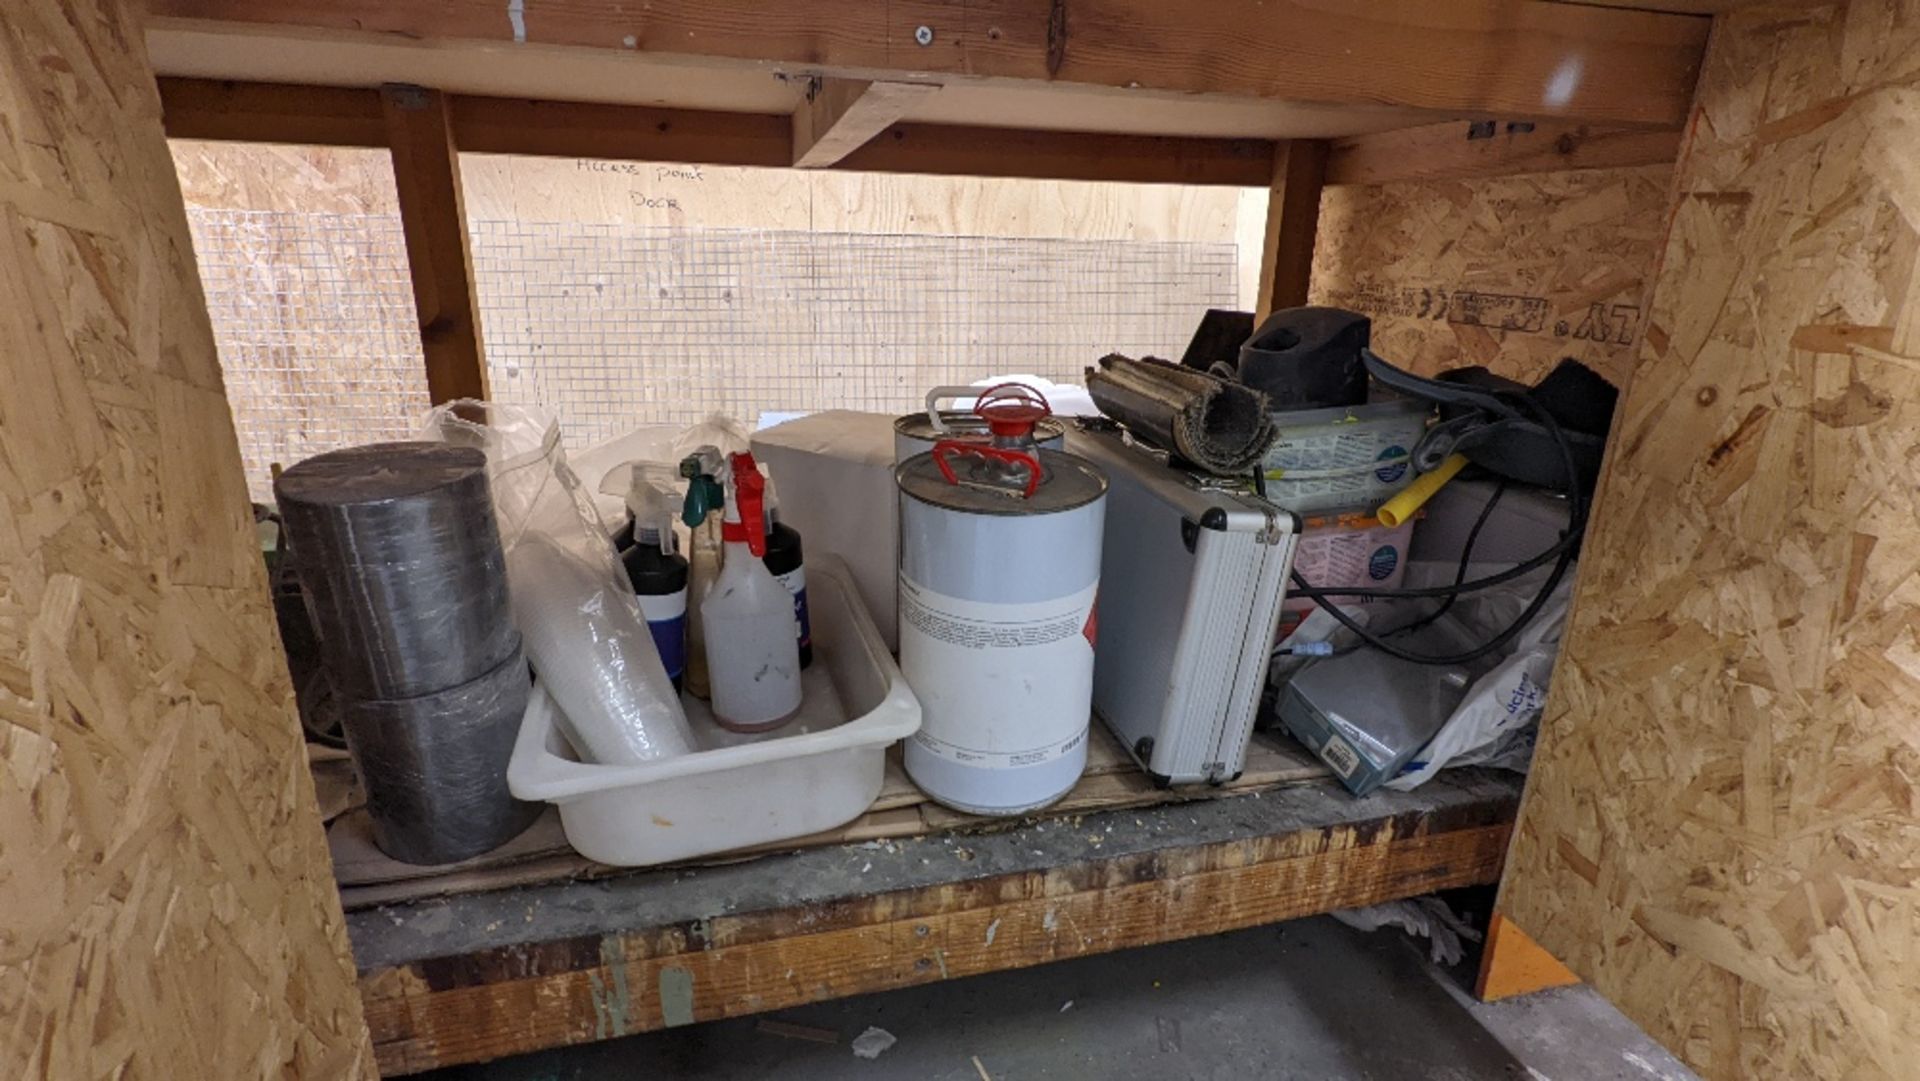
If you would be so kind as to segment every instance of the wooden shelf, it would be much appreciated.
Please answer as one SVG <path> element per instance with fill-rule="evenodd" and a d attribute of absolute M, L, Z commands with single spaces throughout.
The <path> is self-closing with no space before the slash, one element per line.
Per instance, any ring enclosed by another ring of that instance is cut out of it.
<path fill-rule="evenodd" d="M 1028 822 L 1008 828 L 829 846 L 720 866 L 632 873 L 592 881 L 562 880 L 358 910 L 347 915 L 368 1020 L 382 1074 L 400 1074 L 1229 930 L 1498 880 L 1522 783 L 1517 775 L 1470 769 L 1448 772 L 1414 793 L 1385 792 L 1357 800 L 1327 780 L 1243 794 Z"/>

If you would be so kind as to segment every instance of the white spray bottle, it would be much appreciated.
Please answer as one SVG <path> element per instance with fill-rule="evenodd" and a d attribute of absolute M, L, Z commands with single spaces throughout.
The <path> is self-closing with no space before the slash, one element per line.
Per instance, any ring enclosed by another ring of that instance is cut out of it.
<path fill-rule="evenodd" d="M 792 594 L 765 568 L 766 536 L 764 509 L 764 481 L 750 453 L 732 454 L 723 530 L 725 556 L 720 573 L 700 606 L 713 713 L 718 724 L 733 731 L 764 732 L 780 726 L 798 710 L 802 698 L 801 673 Z"/>

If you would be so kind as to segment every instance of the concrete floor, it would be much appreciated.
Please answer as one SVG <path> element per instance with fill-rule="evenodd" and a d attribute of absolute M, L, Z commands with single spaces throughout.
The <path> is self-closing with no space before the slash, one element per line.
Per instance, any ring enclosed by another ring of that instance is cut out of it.
<path fill-rule="evenodd" d="M 758 1017 L 710 1023 L 425 1075 L 440 1081 L 559 1081 L 667 1077 L 688 1081 L 838 1081 L 845 1078 L 1017 1081 L 1038 1078 L 1150 1081 L 1265 1078 L 1281 1081 L 1485 1081 L 1691 1081 L 1694 1076 L 1591 990 L 1579 986 L 1486 1006 L 1472 1001 L 1463 988 L 1467 972 L 1439 970 L 1426 960 L 1425 946 L 1392 929 L 1366 934 L 1323 918 L 798 1008 Z M 855 1058 L 849 1043 L 870 1026 L 888 1030 L 898 1041 L 872 1062 Z M 835 1038 L 827 1044 L 772 1030 L 764 1022 L 782 1022 Z"/>

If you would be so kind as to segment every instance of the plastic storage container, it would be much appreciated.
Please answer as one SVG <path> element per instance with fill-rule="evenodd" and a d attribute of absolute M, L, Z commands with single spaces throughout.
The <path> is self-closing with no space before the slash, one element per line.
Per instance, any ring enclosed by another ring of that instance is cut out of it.
<path fill-rule="evenodd" d="M 1431 406 L 1413 399 L 1393 398 L 1361 405 L 1273 414 L 1278 436 L 1263 460 L 1268 500 L 1303 515 L 1362 504 L 1372 509 L 1407 485 L 1414 477 L 1409 455 L 1424 433 Z"/>
<path fill-rule="evenodd" d="M 842 825 L 870 808 L 883 783 L 886 747 L 918 731 L 921 708 L 856 594 L 847 568 L 836 558 L 818 555 L 810 562 L 816 662 L 805 674 L 805 699 L 799 714 L 776 734 L 754 738 L 727 733 L 712 722 L 703 703 L 686 701 L 699 750 L 674 758 L 628 766 L 581 764 L 556 729 L 551 699 L 537 687 L 514 750 L 507 778 L 516 797 L 556 803 L 568 841 L 587 858 L 618 866 L 648 866 L 801 836 Z"/>
<path fill-rule="evenodd" d="M 1409 547 L 1416 522 L 1411 519 L 1391 529 L 1369 514 L 1351 513 L 1307 518 L 1297 546 L 1292 569 L 1314 587 L 1324 589 L 1346 586 L 1385 589 L 1399 588 L 1406 573 Z M 1312 598 L 1290 596 L 1283 604 L 1279 631 L 1282 638 L 1317 605 Z M 1365 603 L 1364 598 L 1331 598 L 1339 604 Z"/>

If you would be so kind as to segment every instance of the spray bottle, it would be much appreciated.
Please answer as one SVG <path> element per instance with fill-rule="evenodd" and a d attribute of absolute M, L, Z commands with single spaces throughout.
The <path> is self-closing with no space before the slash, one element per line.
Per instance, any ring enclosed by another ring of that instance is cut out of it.
<path fill-rule="evenodd" d="M 722 727 L 741 732 L 765 732 L 785 723 L 800 707 L 802 691 L 792 596 L 762 562 L 767 550 L 764 510 L 764 481 L 749 452 L 731 456 L 731 484 L 726 499 L 724 538 L 726 551 L 721 573 L 700 605 L 714 717 Z"/>
<path fill-rule="evenodd" d="M 724 498 L 717 478 L 723 466 L 718 450 L 707 445 L 680 461 L 680 474 L 690 482 L 682 509 L 682 520 L 690 530 L 689 547 L 690 568 L 688 594 L 687 661 L 684 682 L 685 689 L 699 698 L 708 698 L 710 693 L 703 613 L 703 602 L 722 567 L 722 506 Z"/>
<path fill-rule="evenodd" d="M 810 622 L 801 534 L 792 527 L 782 523 L 774 483 L 768 478 L 764 491 L 767 549 L 763 561 L 767 568 L 792 596 L 800 661 L 803 670 L 811 664 L 813 653 L 811 643 Z"/>
<path fill-rule="evenodd" d="M 623 564 L 661 658 L 676 691 L 682 689 L 687 656 L 689 561 L 678 554 L 673 522 L 680 509 L 672 467 L 636 464 L 631 469 L 630 487 L 626 500 L 634 543 L 620 552 Z"/>

